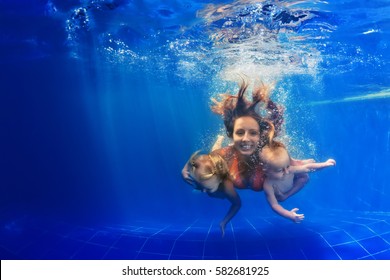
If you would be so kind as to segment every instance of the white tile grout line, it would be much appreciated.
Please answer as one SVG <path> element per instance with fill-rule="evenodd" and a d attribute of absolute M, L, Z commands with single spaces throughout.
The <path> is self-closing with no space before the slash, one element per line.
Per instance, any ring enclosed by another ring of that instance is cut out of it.
<path fill-rule="evenodd" d="M 142 250 L 150 238 L 156 235 L 167 228 L 171 226 L 169 225 L 163 228 L 151 235 L 146 238 L 146 239 L 139 250 L 137 254 L 135 259 L 138 259 L 139 254 L 143 251 Z"/>
<path fill-rule="evenodd" d="M 246 220 L 251 227 L 252 225 L 252 227 L 258 235 L 264 239 L 264 237 L 255 227 L 246 217 Z M 265 241 L 265 245 L 266 247 L 271 260 L 273 259 L 268 245 Z"/>
<path fill-rule="evenodd" d="M 193 223 L 184 230 L 175 240 L 173 244 L 170 252 L 169 255 L 168 259 L 171 259 L 171 256 L 174 248 L 178 239 L 187 231 L 199 220 L 197 218 Z"/>

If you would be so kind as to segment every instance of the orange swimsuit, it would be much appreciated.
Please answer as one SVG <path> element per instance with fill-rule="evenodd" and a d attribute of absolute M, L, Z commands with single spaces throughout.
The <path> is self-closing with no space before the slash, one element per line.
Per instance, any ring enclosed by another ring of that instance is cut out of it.
<path fill-rule="evenodd" d="M 216 151 L 215 151 L 223 157 L 227 163 L 229 167 L 229 172 L 232 178 L 233 182 L 235 188 L 242 189 L 250 189 L 254 191 L 262 191 L 263 189 L 264 177 L 264 173 L 262 168 L 259 163 L 250 172 L 248 178 L 244 178 L 243 174 L 239 171 L 239 162 L 238 157 L 234 155 L 234 151 L 232 147 L 225 147 Z"/>
<path fill-rule="evenodd" d="M 259 164 L 253 169 L 249 177 L 250 178 L 243 178 L 243 177 L 238 171 L 238 160 L 235 158 L 231 164 L 229 169 L 230 173 L 232 176 L 234 186 L 239 189 L 250 189 L 254 191 L 262 191 L 263 189 L 264 177 L 264 173 L 262 168 Z"/>

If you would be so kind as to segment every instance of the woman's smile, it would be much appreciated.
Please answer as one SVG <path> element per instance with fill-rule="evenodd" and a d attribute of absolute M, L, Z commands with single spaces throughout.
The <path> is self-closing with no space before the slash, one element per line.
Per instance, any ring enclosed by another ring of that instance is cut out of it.
<path fill-rule="evenodd" d="M 243 155 L 252 155 L 256 150 L 260 140 L 260 129 L 259 125 L 256 120 L 249 116 L 244 116 L 236 119 L 234 126 L 233 137 L 234 147 Z"/>

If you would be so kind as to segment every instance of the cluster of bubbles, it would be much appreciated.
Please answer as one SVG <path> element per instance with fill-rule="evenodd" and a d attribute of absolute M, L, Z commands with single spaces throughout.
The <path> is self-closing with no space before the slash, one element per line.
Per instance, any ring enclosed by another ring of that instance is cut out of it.
<path fill-rule="evenodd" d="M 162 6 L 155 1 L 146 1 L 142 7 L 133 1 L 94 0 L 83 1 L 81 6 L 73 9 L 66 21 L 67 40 L 74 58 L 83 59 L 85 49 L 94 49 L 96 54 L 109 64 L 123 68 L 137 69 L 141 68 L 153 75 L 165 75 L 169 72 L 176 80 L 190 84 L 202 83 L 208 86 L 212 95 L 228 91 L 236 92 L 238 76 L 244 76 L 253 81 L 260 78 L 266 83 L 276 82 L 294 75 L 307 75 L 316 79 L 321 67 L 325 63 L 322 50 L 326 47 L 326 40 L 336 28 L 336 23 L 330 21 L 330 13 L 319 10 L 326 3 L 322 1 L 287 1 L 237 0 L 229 4 L 217 4 L 201 5 L 194 2 L 176 6 Z M 272 98 L 289 108 L 289 90 L 278 90 Z M 57 9 L 51 5 L 52 11 Z"/>
<path fill-rule="evenodd" d="M 260 76 L 264 79 L 273 81 L 291 75 L 309 75 L 314 76 L 329 69 L 338 73 L 351 71 L 362 65 L 369 64 L 377 68 L 386 63 L 386 59 L 369 53 L 357 45 L 343 43 L 342 38 L 337 39 L 334 33 L 344 21 L 348 21 L 348 28 L 353 32 L 342 32 L 343 37 L 376 36 L 384 32 L 379 26 L 368 26 L 366 21 L 354 18 L 355 7 L 333 13 L 326 10 L 338 10 L 330 3 L 318 0 L 314 1 L 303 0 L 297 1 L 248 0 L 223 1 L 230 4 L 209 4 L 203 1 L 168 1 L 164 2 L 153 0 L 138 1 L 126 0 L 89 0 L 75 1 L 65 5 L 56 0 L 50 0 L 46 2 L 45 15 L 53 17 L 61 16 L 65 18 L 64 23 L 67 36 L 66 40 L 72 56 L 78 59 L 88 59 L 88 51 L 93 50 L 109 63 L 129 67 L 137 67 L 140 63 L 143 68 L 152 71 L 169 72 L 180 80 L 189 82 L 204 81 L 207 76 L 223 81 L 237 80 L 237 73 L 243 74 L 251 78 Z M 384 19 L 389 7 L 385 6 L 380 9 L 364 9 L 365 15 L 373 19 L 379 16 L 378 20 Z M 386 49 L 389 47 L 384 40 L 377 48 Z"/>
<path fill-rule="evenodd" d="M 326 31 L 317 28 L 314 33 L 310 26 L 316 25 L 316 21 L 322 21 L 324 15 L 312 9 L 293 8 L 291 2 L 251 1 L 236 1 L 231 4 L 223 5 L 210 5 L 198 14 L 206 20 L 204 28 L 213 44 L 214 55 L 222 61 L 222 77 L 226 80 L 234 80 L 237 73 L 241 73 L 253 79 L 260 76 L 264 79 L 274 80 L 287 75 L 296 74 L 316 74 L 318 64 L 321 62 L 321 55 L 313 43 L 314 40 L 326 37 L 333 27 L 329 27 Z"/>
<path fill-rule="evenodd" d="M 162 7 L 152 2 L 156 7 L 142 10 L 131 1 L 95 0 L 84 1 L 82 6 L 74 8 L 66 20 L 67 41 L 76 53 L 82 45 L 90 44 L 108 57 L 108 61 L 121 63 L 136 64 L 138 58 L 142 60 L 149 59 L 151 64 L 161 61 L 165 62 L 161 70 L 166 70 L 170 67 L 177 67 L 174 72 L 181 78 L 193 79 L 200 75 L 199 79 L 203 79 L 203 73 L 220 73 L 223 79 L 231 79 L 232 73 L 242 72 L 248 76 L 257 75 L 274 77 L 297 73 L 314 73 L 321 59 L 320 52 L 312 45 L 313 40 L 322 39 L 335 28 L 324 20 L 325 13 L 317 11 L 313 8 L 294 8 L 295 3 L 288 1 L 258 1 L 239 0 L 229 4 L 195 6 L 188 4 L 177 7 Z M 180 14 L 192 14 L 192 18 L 182 18 Z M 55 6 L 50 5 L 50 11 L 56 10 Z M 82 53 L 74 56 L 82 59 Z"/>

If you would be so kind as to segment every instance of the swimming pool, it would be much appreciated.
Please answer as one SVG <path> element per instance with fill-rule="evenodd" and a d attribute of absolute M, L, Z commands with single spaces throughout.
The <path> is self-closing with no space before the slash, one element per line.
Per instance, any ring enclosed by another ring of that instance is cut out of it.
<path fill-rule="evenodd" d="M 390 187 L 385 177 L 390 173 L 388 161 L 390 157 L 389 26 L 387 1 L 344 1 L 340 3 L 313 1 L 298 4 L 290 1 L 274 2 L 178 1 L 37 1 L 1 1 L 1 90 L 2 136 L 0 217 L 1 225 L 0 258 L 6 259 L 390 259 Z M 285 131 L 283 138 L 294 157 L 324 160 L 331 157 L 337 160 L 337 166 L 310 175 L 312 179 L 302 191 L 284 203 L 285 208 L 299 207 L 306 217 L 302 224 L 294 224 L 275 215 L 266 204 L 263 193 L 240 191 L 243 207 L 228 226 L 226 236 L 221 239 L 218 224 L 227 206 L 226 201 L 214 200 L 191 190 L 181 179 L 180 171 L 189 156 L 197 149 L 208 151 L 217 134 L 223 132 L 223 122 L 209 110 L 210 98 L 222 92 L 237 90 L 238 74 L 268 82 L 276 82 L 273 98 L 285 106 Z"/>

